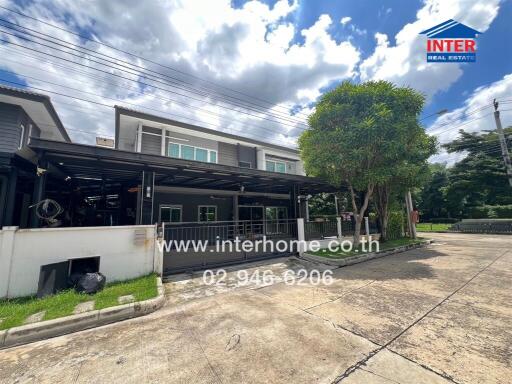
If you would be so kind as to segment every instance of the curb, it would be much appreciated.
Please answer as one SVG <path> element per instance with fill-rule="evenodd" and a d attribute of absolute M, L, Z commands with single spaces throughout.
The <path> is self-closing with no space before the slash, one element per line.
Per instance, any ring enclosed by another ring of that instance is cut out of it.
<path fill-rule="evenodd" d="M 164 290 L 161 278 L 157 276 L 157 285 L 158 295 L 154 298 L 139 302 L 131 303 L 87 312 L 83 313 L 21 326 L 10 328 L 6 330 L 0 331 L 0 349 L 8 348 L 67 334 L 84 330 L 108 324 L 149 314 L 159 309 L 164 305 L 165 299 Z"/>
<path fill-rule="evenodd" d="M 431 240 L 427 240 L 417 244 L 402 246 L 398 247 L 388 251 L 378 252 L 374 252 L 358 256 L 354 256 L 342 259 L 333 259 L 325 257 L 304 253 L 302 257 L 308 261 L 317 262 L 333 266 L 342 267 L 360 263 L 371 260 L 387 256 L 404 252 L 413 249 L 422 248 L 434 242 Z"/>

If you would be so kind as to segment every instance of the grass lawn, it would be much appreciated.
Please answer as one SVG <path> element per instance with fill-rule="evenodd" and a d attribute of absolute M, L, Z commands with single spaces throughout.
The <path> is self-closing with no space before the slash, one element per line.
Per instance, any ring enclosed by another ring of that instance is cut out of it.
<path fill-rule="evenodd" d="M 43 311 L 47 312 L 42 320 L 49 320 L 73 314 L 74 309 L 77 304 L 88 301 L 95 300 L 95 309 L 100 309 L 113 306 L 118 305 L 118 297 L 130 294 L 134 296 L 136 301 L 143 301 L 157 296 L 156 274 L 152 274 L 147 276 L 126 281 L 107 284 L 101 292 L 91 295 L 77 293 L 72 289 L 61 292 L 57 294 L 40 299 L 33 297 L 28 297 L 4 300 L 0 300 L 0 320 L 0 330 L 6 329 L 21 325 L 28 316 Z"/>
<path fill-rule="evenodd" d="M 363 251 L 361 245 L 356 252 L 356 250 L 352 250 L 349 252 L 344 252 L 340 249 L 335 252 L 332 252 L 327 249 L 322 249 L 318 251 L 308 253 L 319 256 L 336 259 L 340 259 L 363 254 L 368 253 L 368 244 L 365 244 L 366 252 Z M 384 243 L 380 243 L 380 247 L 379 250 L 380 252 L 407 245 L 418 244 L 424 241 L 426 239 L 417 237 L 417 239 L 403 238 L 398 239 L 394 240 L 390 240 Z M 375 252 L 375 246 L 372 247 L 372 252 Z"/>
<path fill-rule="evenodd" d="M 416 226 L 417 231 L 424 232 L 426 232 L 447 231 L 453 224 L 438 223 L 417 223 Z"/>

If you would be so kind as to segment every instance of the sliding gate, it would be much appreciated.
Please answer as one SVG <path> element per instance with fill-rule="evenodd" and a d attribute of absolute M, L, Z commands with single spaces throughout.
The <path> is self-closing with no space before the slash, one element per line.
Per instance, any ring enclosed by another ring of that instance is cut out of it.
<path fill-rule="evenodd" d="M 165 244 L 164 253 L 164 274 L 168 274 L 203 269 L 244 262 L 284 256 L 296 252 L 296 246 L 290 248 L 290 240 L 297 240 L 297 221 L 292 219 L 276 220 L 244 221 L 214 222 L 164 223 L 163 228 Z"/>

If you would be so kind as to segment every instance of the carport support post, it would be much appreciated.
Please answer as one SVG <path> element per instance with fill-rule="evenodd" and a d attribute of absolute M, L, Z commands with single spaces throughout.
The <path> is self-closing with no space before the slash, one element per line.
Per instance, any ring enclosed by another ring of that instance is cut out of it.
<path fill-rule="evenodd" d="M 305 249 L 305 238 L 304 223 L 304 219 L 302 218 L 297 218 L 297 238 L 299 242 L 299 247 L 298 251 L 300 256 L 303 256 Z"/>
<path fill-rule="evenodd" d="M 43 200 L 45 192 L 46 186 L 46 181 L 48 165 L 47 161 L 40 161 L 37 167 L 43 172 L 39 175 L 36 174 L 34 184 L 34 188 L 33 192 L 32 205 L 36 204 Z M 31 209 L 31 228 L 38 228 L 40 225 L 40 220 L 37 214 L 37 210 L 34 205 Z"/>
<path fill-rule="evenodd" d="M 342 236 L 343 238 L 342 230 L 342 226 L 341 217 L 336 217 L 337 221 L 337 231 L 338 237 L 341 241 Z"/>
<path fill-rule="evenodd" d="M 18 173 L 16 168 L 11 168 L 8 179 L 7 190 L 5 202 L 5 215 L 3 219 L 3 223 L 0 223 L 0 225 L 10 226 L 13 224 L 13 220 L 15 203 Z"/>

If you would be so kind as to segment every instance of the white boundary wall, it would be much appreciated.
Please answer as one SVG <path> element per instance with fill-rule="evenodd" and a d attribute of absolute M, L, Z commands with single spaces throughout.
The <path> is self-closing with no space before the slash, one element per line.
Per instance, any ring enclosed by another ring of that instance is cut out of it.
<path fill-rule="evenodd" d="M 66 228 L 22 229 L 15 227 L 3 227 L 0 233 L 0 298 L 8 298 L 32 295 L 37 293 L 40 269 L 42 265 L 65 261 L 76 258 L 100 256 L 100 272 L 106 276 L 108 282 L 123 280 L 146 275 L 153 272 L 162 273 L 163 257 L 157 246 L 157 226 L 144 226 L 86 227 Z"/>

